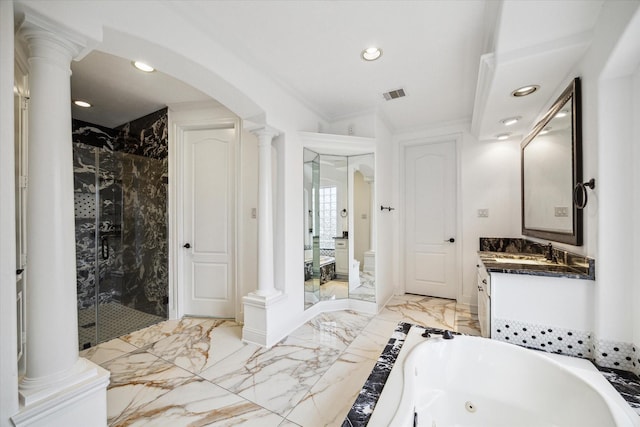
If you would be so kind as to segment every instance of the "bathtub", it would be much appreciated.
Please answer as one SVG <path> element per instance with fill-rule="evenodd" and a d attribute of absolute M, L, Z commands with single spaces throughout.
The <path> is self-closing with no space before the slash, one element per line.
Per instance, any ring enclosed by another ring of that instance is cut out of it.
<path fill-rule="evenodd" d="M 396 427 L 404 426 L 439 427 L 450 426 L 533 427 L 638 426 L 640 419 L 594 367 L 586 360 L 543 353 L 488 339 L 468 336 L 457 336 L 451 340 L 445 340 L 440 337 L 422 338 L 419 334 L 423 329 L 412 327 L 405 346 L 413 335 L 414 345 L 405 356 L 398 371 L 399 357 L 391 373 L 391 391 L 383 390 L 380 400 L 401 394 L 400 402 L 395 405 L 386 404 L 387 411 L 393 408 L 391 421 L 381 421 L 378 415 L 378 423 Z M 375 424 L 377 405 L 371 421 Z M 392 379 L 395 370 L 396 378 Z"/>

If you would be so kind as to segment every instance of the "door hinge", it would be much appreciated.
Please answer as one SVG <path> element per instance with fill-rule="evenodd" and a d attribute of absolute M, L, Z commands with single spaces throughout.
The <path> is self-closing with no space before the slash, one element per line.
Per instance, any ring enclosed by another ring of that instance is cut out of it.
<path fill-rule="evenodd" d="M 20 188 L 27 188 L 28 182 L 28 177 L 26 176 L 20 176 L 19 179 L 19 184 Z"/>

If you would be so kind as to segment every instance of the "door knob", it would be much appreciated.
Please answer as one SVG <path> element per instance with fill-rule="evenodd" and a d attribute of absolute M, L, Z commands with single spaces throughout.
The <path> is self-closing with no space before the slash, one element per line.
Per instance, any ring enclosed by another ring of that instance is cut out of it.
<path fill-rule="evenodd" d="M 191 247 L 190 243 L 187 243 L 183 245 L 183 247 L 189 249 Z"/>
<path fill-rule="evenodd" d="M 453 243 L 455 242 L 455 238 L 450 238 L 444 241 L 447 242 Z"/>

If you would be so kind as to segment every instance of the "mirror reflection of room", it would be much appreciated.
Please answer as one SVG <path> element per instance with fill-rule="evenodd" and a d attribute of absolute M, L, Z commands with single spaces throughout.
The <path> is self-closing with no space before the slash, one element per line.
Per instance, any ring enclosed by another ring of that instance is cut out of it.
<path fill-rule="evenodd" d="M 343 156 L 320 154 L 304 149 L 304 200 L 303 204 L 305 267 L 305 309 L 320 301 L 345 299 L 349 298 L 375 302 L 375 231 L 374 190 L 374 155 Z"/>
<path fill-rule="evenodd" d="M 523 179 L 527 183 L 524 193 L 525 200 L 524 221 L 528 228 L 539 230 L 563 233 L 571 233 L 573 229 L 573 213 L 572 192 L 573 188 L 572 143 L 572 125 L 571 104 L 573 99 L 569 99 L 538 135 L 524 148 L 523 165 Z"/>
<path fill-rule="evenodd" d="M 349 221 L 348 198 L 348 158 L 344 156 L 320 155 L 319 215 L 320 219 L 318 232 L 320 249 L 320 300 L 348 299 L 348 287 L 350 270 L 349 253 Z"/>
<path fill-rule="evenodd" d="M 349 172 L 350 186 L 353 190 L 352 205 L 351 209 L 353 213 L 350 223 L 353 230 L 351 234 L 353 242 L 353 273 L 349 278 L 349 298 L 375 302 L 375 249 L 376 245 L 375 200 L 374 184 L 375 186 L 374 159 L 373 153 L 357 156 L 349 156 Z"/>

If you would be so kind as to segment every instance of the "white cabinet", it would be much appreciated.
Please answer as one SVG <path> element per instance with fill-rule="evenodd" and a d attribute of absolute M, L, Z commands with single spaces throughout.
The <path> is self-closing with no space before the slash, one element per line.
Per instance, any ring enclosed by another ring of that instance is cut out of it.
<path fill-rule="evenodd" d="M 478 318 L 482 337 L 491 337 L 491 278 L 483 264 L 479 259 L 477 265 L 477 280 L 478 302 Z"/>
<path fill-rule="evenodd" d="M 335 238 L 335 267 L 337 275 L 344 275 L 348 276 L 349 272 L 349 243 L 348 239 L 340 238 Z"/>
<path fill-rule="evenodd" d="M 551 277 L 490 272 L 492 319 L 513 320 L 529 324 L 554 326 L 572 330 L 588 331 L 593 330 L 592 320 L 594 309 L 594 281 L 588 280 L 557 277 Z"/>

